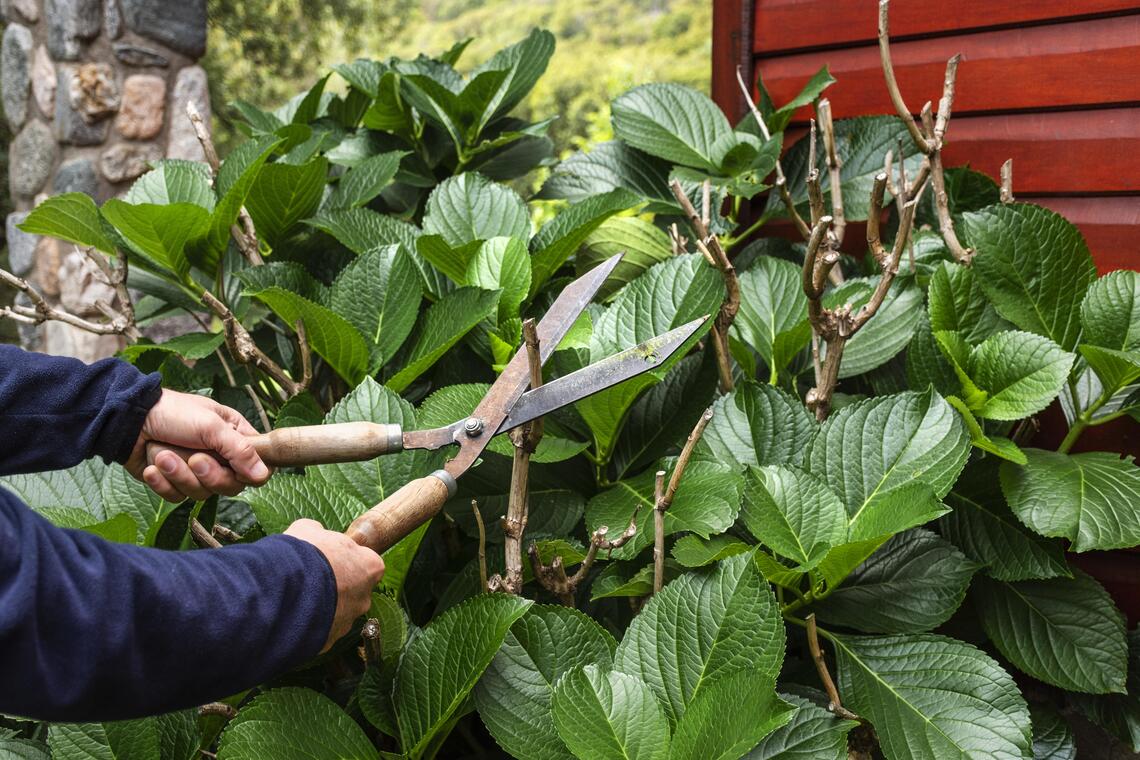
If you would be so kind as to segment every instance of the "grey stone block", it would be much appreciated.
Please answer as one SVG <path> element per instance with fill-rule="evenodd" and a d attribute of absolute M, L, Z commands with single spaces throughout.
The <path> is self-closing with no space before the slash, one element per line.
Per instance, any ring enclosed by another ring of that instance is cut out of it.
<path fill-rule="evenodd" d="M 56 157 L 56 142 L 49 127 L 38 120 L 31 120 L 11 143 L 9 155 L 9 181 L 11 192 L 19 196 L 32 196 L 42 188 L 50 175 Z"/>
<path fill-rule="evenodd" d="M 15 9 L 26 21 L 33 24 L 39 19 L 40 13 L 39 0 L 10 0 L 9 6 Z"/>
<path fill-rule="evenodd" d="M 74 192 L 80 192 L 93 197 L 98 193 L 98 178 L 94 162 L 90 159 L 80 158 L 63 163 L 56 172 L 53 182 L 53 193 L 58 194 Z"/>
<path fill-rule="evenodd" d="M 16 132 L 26 119 L 30 82 L 33 39 L 30 29 L 15 23 L 6 26 L 0 46 L 0 87 L 5 114 L 12 130 Z"/>
<path fill-rule="evenodd" d="M 105 120 L 90 124 L 85 121 L 82 115 L 71 106 L 70 97 L 70 85 L 75 71 L 74 67 L 59 66 L 56 92 L 55 133 L 61 143 L 81 146 L 102 144 L 105 140 L 108 132 L 109 122 Z"/>
<path fill-rule="evenodd" d="M 179 71 L 173 89 L 170 105 L 167 152 L 168 158 L 204 161 L 205 155 L 189 120 L 186 115 L 186 106 L 188 102 L 193 102 L 205 121 L 209 124 L 210 116 L 209 93 L 206 73 L 201 66 L 188 66 Z"/>
<path fill-rule="evenodd" d="M 115 57 L 124 64 L 137 67 L 159 67 L 164 68 L 170 66 L 170 60 L 159 51 L 151 48 L 123 43 L 114 43 L 113 48 Z"/>
<path fill-rule="evenodd" d="M 48 26 L 48 47 L 54 57 L 59 60 L 79 60 L 82 41 L 92 39 L 100 33 L 102 18 L 102 0 L 46 0 L 46 18 Z"/>
<path fill-rule="evenodd" d="M 110 40 L 118 39 L 122 33 L 122 18 L 118 2 L 118 0 L 105 0 L 103 13 L 104 19 L 104 27 L 105 33 Z"/>
<path fill-rule="evenodd" d="M 9 263 L 14 274 L 23 277 L 31 271 L 35 262 L 35 250 L 40 236 L 24 232 L 16 227 L 27 218 L 30 212 L 13 212 L 6 217 L 6 234 L 9 256 Z"/>
<path fill-rule="evenodd" d="M 160 42 L 171 48 L 192 58 L 199 58 L 205 52 L 206 38 L 206 0 L 181 0 L 177 3 L 166 0 L 122 0 L 122 13 L 128 27 L 133 31 L 149 39 Z"/>

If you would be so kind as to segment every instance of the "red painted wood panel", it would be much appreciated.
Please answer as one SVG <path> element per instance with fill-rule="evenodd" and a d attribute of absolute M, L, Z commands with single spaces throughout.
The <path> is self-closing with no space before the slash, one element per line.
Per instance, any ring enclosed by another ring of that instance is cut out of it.
<path fill-rule="evenodd" d="M 958 0 L 946 6 L 911 0 L 895 0 L 891 6 L 891 39 L 909 36 L 936 35 L 1000 26 L 1048 22 L 1060 17 L 1083 16 L 1140 10 L 1140 4 L 1134 0 L 1082 0 L 1078 2 L 1044 2 L 1037 0 Z M 761 55 L 794 49 L 841 46 L 877 40 L 877 3 L 865 0 L 756 0 L 753 47 Z"/>
<path fill-rule="evenodd" d="M 713 0 L 712 37 L 712 70 L 711 95 L 735 124 L 744 114 L 746 106 L 735 78 L 736 66 L 750 61 L 747 52 L 752 49 L 746 30 L 741 27 L 743 5 L 753 0 Z M 742 69 L 746 82 L 751 79 L 751 67 Z"/>
<path fill-rule="evenodd" d="M 1140 102 L 1140 76 L 1135 75 L 1140 54 L 1140 15 L 899 43 L 891 47 L 896 76 L 905 101 L 916 113 L 928 99 L 936 104 L 940 96 L 946 60 L 957 52 L 964 56 L 958 72 L 955 112 L 1081 107 Z M 827 91 L 836 118 L 861 114 L 893 111 L 882 75 L 877 44 L 864 47 L 759 59 L 757 65 L 776 104 L 789 101 L 820 66 L 827 63 L 838 82 Z M 805 107 L 796 117 L 807 119 L 810 113 Z"/>
<path fill-rule="evenodd" d="M 1028 201 L 1047 207 L 1067 218 L 1080 228 L 1094 256 L 1098 269 L 1102 273 L 1118 269 L 1140 269 L 1140 246 L 1136 245 L 1140 227 L 1140 197 L 1123 196 L 1119 197 L 1047 198 L 1023 198 Z M 1015 193 L 1016 197 L 1016 173 L 1015 169 Z"/>

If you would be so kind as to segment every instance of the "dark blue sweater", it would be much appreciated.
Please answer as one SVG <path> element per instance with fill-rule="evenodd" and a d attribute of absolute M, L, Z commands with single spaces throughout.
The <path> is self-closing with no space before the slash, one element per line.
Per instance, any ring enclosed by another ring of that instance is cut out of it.
<path fill-rule="evenodd" d="M 335 579 L 326 558 L 312 545 L 286 536 L 272 536 L 252 544 L 186 552 L 172 552 L 112 543 L 85 532 L 56 528 L 0 486 L 0 712 L 56 721 L 112 720 L 160 713 L 216 700 L 258 684 L 314 656 L 329 635 L 337 599 Z M 65 468 L 96 455 L 110 461 L 124 462 L 137 439 L 145 417 L 160 395 L 158 376 L 145 376 L 123 362 L 108 359 L 89 366 L 78 361 L 28 353 L 0 344 L 0 475 Z"/>

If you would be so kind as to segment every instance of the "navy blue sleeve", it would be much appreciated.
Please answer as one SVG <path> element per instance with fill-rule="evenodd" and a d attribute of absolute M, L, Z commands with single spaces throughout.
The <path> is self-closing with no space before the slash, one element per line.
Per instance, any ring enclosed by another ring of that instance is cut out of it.
<path fill-rule="evenodd" d="M 53 721 L 98 721 L 131 718 L 203 704 L 254 686 L 318 654 L 331 628 L 337 596 L 334 574 L 323 554 L 311 544 L 282 535 L 220 549 L 174 552 L 113 543 L 83 532 L 56 528 L 0 488 L 0 712 Z"/>
<path fill-rule="evenodd" d="M 30 353 L 9 345 L 0 345 L 0 474 L 36 472 L 71 467 L 90 457 L 101 456 L 107 461 L 124 462 L 130 454 L 146 416 L 162 394 L 158 374 L 144 375 L 130 365 L 116 359 L 107 359 L 88 365 L 78 360 Z"/>

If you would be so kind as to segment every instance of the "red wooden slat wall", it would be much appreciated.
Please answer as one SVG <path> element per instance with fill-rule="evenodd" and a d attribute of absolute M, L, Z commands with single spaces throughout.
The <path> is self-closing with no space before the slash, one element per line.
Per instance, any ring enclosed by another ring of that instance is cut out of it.
<path fill-rule="evenodd" d="M 894 0 L 891 9 L 892 59 L 906 104 L 917 111 L 926 100 L 938 101 L 946 58 L 962 53 L 954 111 L 945 151 L 948 166 L 965 164 L 996 178 L 1003 161 L 1014 158 L 1014 191 L 1017 199 L 1040 203 L 1066 215 L 1083 230 L 1101 272 L 1140 266 L 1140 111 L 1140 3 L 1136 0 L 1069 0 L 1063 3 L 1034 0 Z M 877 3 L 872 0 L 714 0 L 713 97 L 732 118 L 743 115 L 743 104 L 735 80 L 735 67 L 740 64 L 751 81 L 759 71 L 777 104 L 789 100 L 824 62 L 838 81 L 827 93 L 836 117 L 893 112 L 882 78 L 877 43 Z M 795 116 L 801 126 L 811 114 L 806 107 Z"/>

